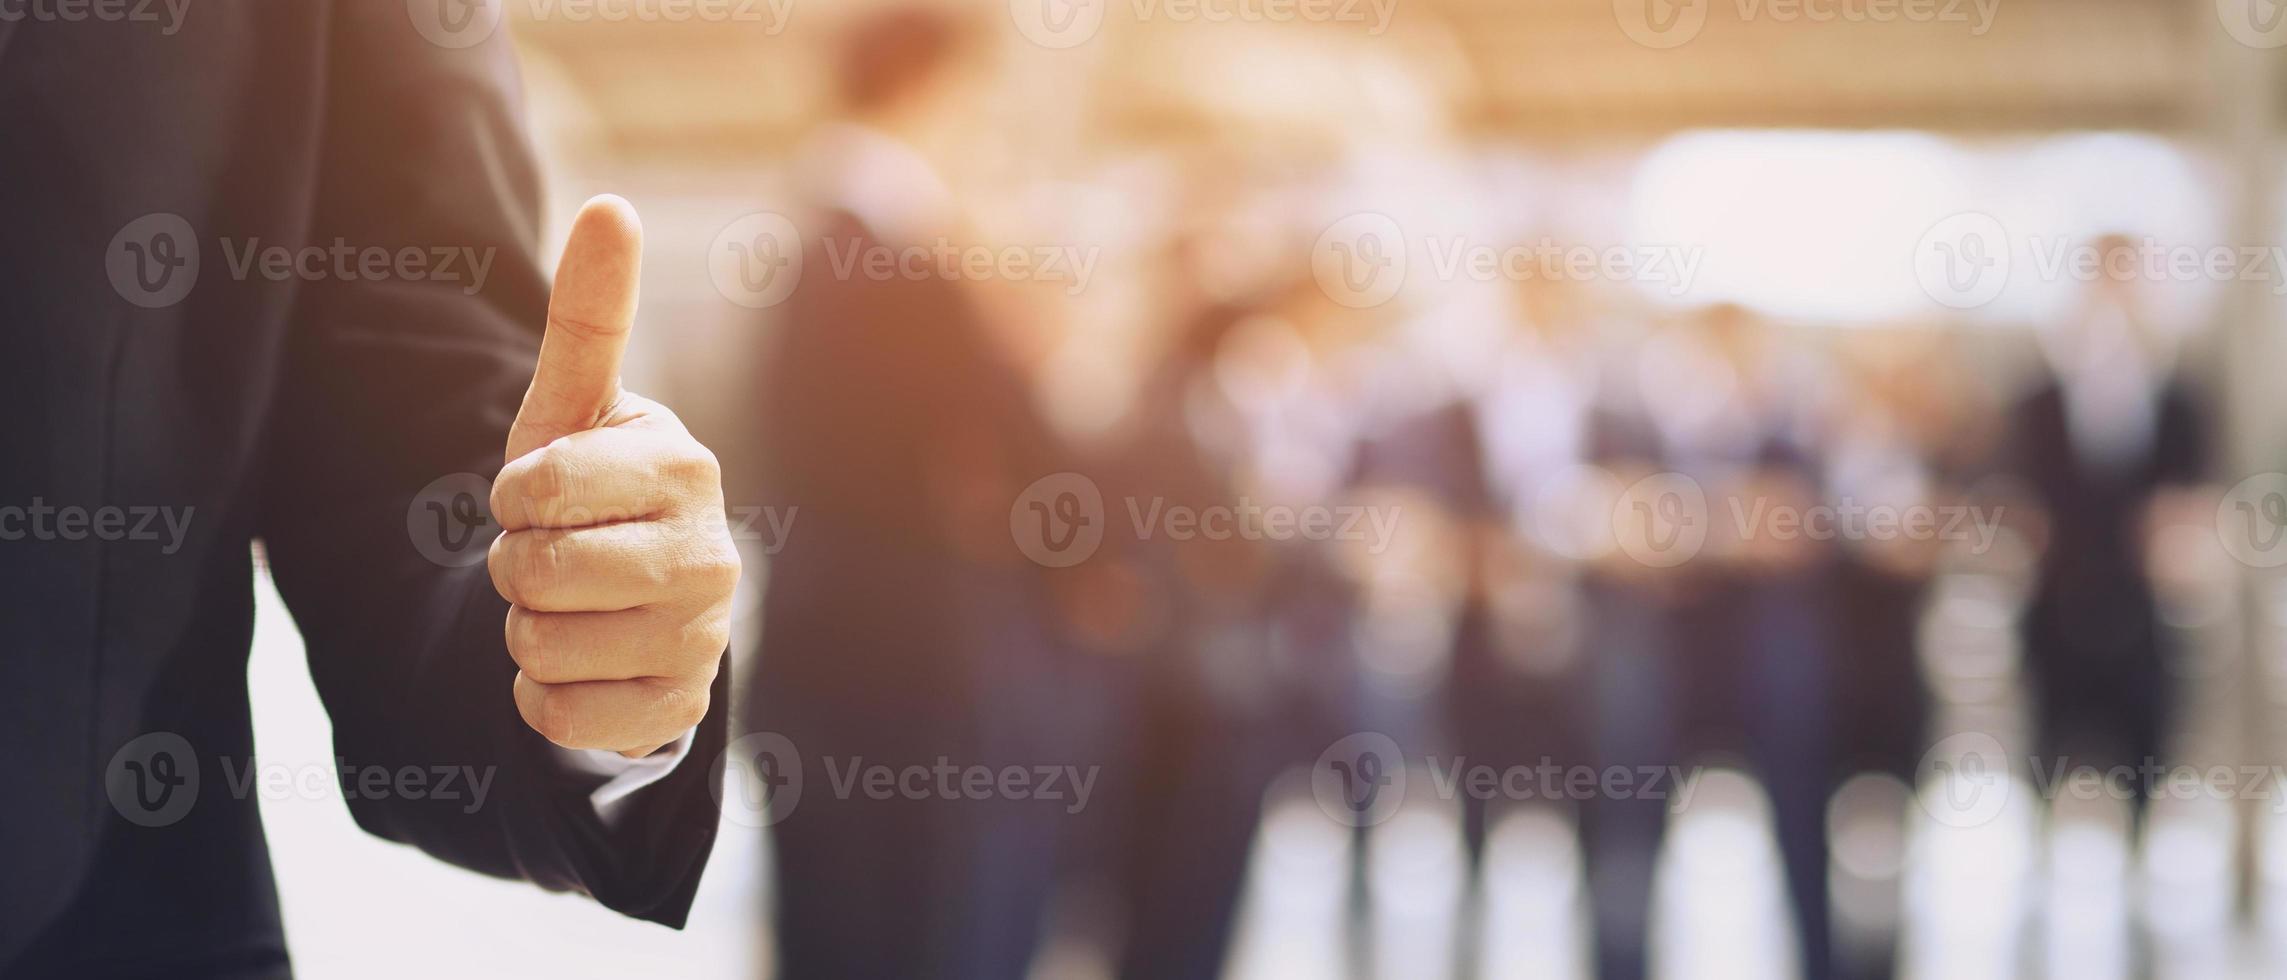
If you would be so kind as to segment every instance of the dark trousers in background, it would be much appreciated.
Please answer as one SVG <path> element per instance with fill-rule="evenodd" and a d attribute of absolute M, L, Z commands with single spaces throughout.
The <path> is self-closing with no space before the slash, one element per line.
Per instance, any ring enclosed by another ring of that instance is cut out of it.
<path fill-rule="evenodd" d="M 1826 749 L 1830 726 L 1824 624 L 1816 590 L 1802 581 L 1725 588 L 1671 611 L 1619 590 L 1594 590 L 1596 661 L 1593 678 L 1597 764 L 1604 767 L 1691 766 L 1729 754 L 1755 773 L 1768 795 L 1805 980 L 1837 976 L 1830 926 L 1826 803 L 1836 783 Z M 1604 980 L 1640 980 L 1647 975 L 1654 878 L 1674 799 L 1598 796 L 1583 808 L 1582 833 L 1595 924 L 1597 975 Z"/>
<path fill-rule="evenodd" d="M 820 520 L 793 539 L 774 564 L 761 656 L 751 690 L 755 727 L 787 736 L 802 758 L 802 794 L 791 810 L 772 827 L 779 976 L 791 978 L 880 976 L 997 979 L 1023 976 L 1040 943 L 1060 853 L 1075 823 L 1073 786 L 1055 799 L 970 798 L 964 793 L 867 793 L 863 773 L 876 767 L 1030 767 L 1092 764 L 1091 736 L 1074 722 L 1091 714 L 1095 689 L 1068 676 L 1071 662 L 1046 630 L 1026 577 L 983 569 L 862 534 L 837 535 Z"/>

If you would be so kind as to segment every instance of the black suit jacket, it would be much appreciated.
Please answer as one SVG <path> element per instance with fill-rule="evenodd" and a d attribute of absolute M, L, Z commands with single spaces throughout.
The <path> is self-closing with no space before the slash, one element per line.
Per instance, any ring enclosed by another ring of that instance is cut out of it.
<path fill-rule="evenodd" d="M 2172 378 L 2157 393 L 2150 437 L 2141 456 L 2111 467 L 2092 462 L 2074 441 L 2061 381 L 2047 378 L 2013 410 L 2013 461 L 2051 524 L 2036 583 L 2020 624 L 2044 754 L 2080 753 L 2093 764 L 2136 763 L 2159 753 L 2174 690 L 2160 610 L 2143 562 L 2143 511 L 2160 489 L 2194 485 L 2208 472 L 2208 427 L 2190 386 Z"/>
<path fill-rule="evenodd" d="M 595 780 L 568 773 L 514 710 L 501 601 L 480 562 L 457 568 L 424 559 L 407 520 L 421 490 L 449 473 L 493 474 L 536 354 L 547 289 L 535 256 L 540 208 L 505 37 L 458 49 L 425 42 L 401 2 L 200 0 L 172 34 L 141 21 L 0 21 L 0 329 L 0 508 L 168 509 L 190 518 L 180 548 L 126 533 L 27 533 L 22 515 L 0 521 L 0 784 L 0 975 L 281 975 L 287 966 L 255 797 L 235 797 L 226 773 L 245 770 L 251 750 L 245 672 L 253 605 L 250 542 L 262 541 L 335 729 L 331 754 L 316 746 L 296 759 L 339 757 L 353 766 L 495 767 L 485 805 L 464 813 L 471 799 L 352 798 L 360 826 L 476 871 L 589 894 L 613 909 L 673 925 L 683 921 L 716 829 L 712 774 L 723 729 L 721 688 L 690 759 L 606 828 L 585 799 Z M 339 244 L 360 248 L 473 248 L 494 258 L 482 287 L 358 270 L 276 278 L 232 266 L 251 247 Z M 178 735 L 201 770 L 194 805 L 172 822 L 140 827 L 110 800 L 116 752 L 150 732 Z M 149 259 L 162 244 L 138 218 L 173 214 L 201 259 L 187 290 L 172 303 Z"/>

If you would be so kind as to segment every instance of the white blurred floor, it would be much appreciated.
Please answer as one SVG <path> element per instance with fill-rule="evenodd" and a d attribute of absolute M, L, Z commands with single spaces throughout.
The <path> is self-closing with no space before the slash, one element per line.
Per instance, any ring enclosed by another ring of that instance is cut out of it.
<path fill-rule="evenodd" d="M 265 799 L 262 807 L 296 971 L 304 978 L 507 977 L 598 978 L 661 977 L 756 977 L 763 950 L 758 932 L 763 841 L 757 832 L 725 823 L 687 929 L 680 932 L 618 916 L 586 900 L 463 872 L 406 847 L 367 836 L 355 826 L 337 793 L 315 798 Z M 301 642 L 266 578 L 259 585 L 255 644 L 249 670 L 258 756 L 264 765 L 325 766 L 331 757 L 330 730 L 303 661 Z"/>
<path fill-rule="evenodd" d="M 2133 976 L 2124 965 L 2129 910 L 2142 904 L 2159 940 L 2158 978 L 2274 977 L 2287 952 L 2287 860 L 2266 871 L 2266 928 L 2254 936 L 2229 925 L 2228 858 L 2231 814 L 2213 808 L 2164 810 L 2155 824 L 2145 870 L 2131 868 L 2114 813 L 2060 816 L 2045 873 L 2032 808 L 2014 805 L 2002 818 L 1970 831 L 1917 824 L 1903 845 L 1877 832 L 1844 832 L 1840 865 L 1871 875 L 1906 866 L 1907 977 L 1953 980 L 2034 976 L 2096 980 Z M 621 918 L 583 900 L 468 874 L 358 831 L 337 795 L 263 802 L 296 970 L 308 979 L 488 976 L 760 978 L 768 956 L 760 890 L 765 857 L 760 831 L 725 824 L 687 930 L 678 932 Z M 1657 960 L 1662 977 L 1705 980 L 1786 976 L 1793 970 L 1782 889 L 1757 787 L 1744 776 L 1716 773 L 1671 835 L 1659 876 Z M 1240 980 L 1342 977 L 1350 839 L 1301 794 L 1277 790 L 1259 840 L 1230 974 Z M 1522 810 L 1495 830 L 1478 945 L 1486 979 L 1586 977 L 1581 863 L 1567 821 L 1548 811 Z M 1412 802 L 1377 832 L 1373 956 L 1381 978 L 1443 977 L 1463 909 L 1461 853 L 1449 804 Z M 265 580 L 261 588 L 251 678 L 260 761 L 295 766 L 327 764 L 330 728 L 315 698 L 291 623 Z M 1049 975 L 1086 976 L 1091 956 L 1059 956 Z M 2019 928 L 2042 905 L 2052 911 L 2045 924 Z"/>

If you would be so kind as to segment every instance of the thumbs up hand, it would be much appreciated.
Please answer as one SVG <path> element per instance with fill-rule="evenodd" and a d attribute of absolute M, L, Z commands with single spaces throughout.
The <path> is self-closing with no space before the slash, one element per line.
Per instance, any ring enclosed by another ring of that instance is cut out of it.
<path fill-rule="evenodd" d="M 524 721 L 551 741 L 566 748 L 611 750 L 637 758 L 677 739 L 706 715 L 710 686 L 728 640 L 731 597 L 741 569 L 725 518 L 718 462 L 665 406 L 620 390 L 620 368 L 637 305 L 642 231 L 626 201 L 607 194 L 587 202 L 577 218 L 558 269 L 537 369 L 507 440 L 506 465 L 492 489 L 491 508 L 504 533 L 493 542 L 487 563 L 496 588 L 512 605 L 506 619 L 506 646 L 519 667 L 513 697 Z"/>

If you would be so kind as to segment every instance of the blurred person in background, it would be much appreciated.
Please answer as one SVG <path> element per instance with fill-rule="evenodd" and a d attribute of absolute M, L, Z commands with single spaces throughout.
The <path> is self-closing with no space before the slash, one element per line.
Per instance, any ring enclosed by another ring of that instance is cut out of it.
<path fill-rule="evenodd" d="M 1743 307 L 1718 304 L 1650 337 L 1637 352 L 1637 389 L 1655 450 L 1660 480 L 1695 485 L 1704 496 L 1704 510 L 1668 508 L 1666 488 L 1641 503 L 1651 510 L 1621 532 L 1637 540 L 1661 601 L 1660 625 L 1644 639 L 1658 645 L 1633 683 L 1641 693 L 1631 711 L 1600 702 L 1599 730 L 1605 740 L 1641 745 L 1626 764 L 1701 764 L 1728 759 L 1746 763 L 1768 791 L 1804 977 L 1831 977 L 1825 815 L 1830 719 L 1825 631 L 1827 544 L 1776 531 L 1768 515 L 1787 509 L 1799 514 L 1817 500 L 1816 414 L 1822 367 L 1775 337 L 1769 323 Z M 1598 801 L 1631 815 L 1622 854 L 1592 852 L 1591 860 L 1621 862 L 1593 874 L 1612 883 L 1597 897 L 1599 921 L 1642 927 L 1665 801 Z M 1599 943 L 1603 977 L 1642 976 L 1641 937 L 1621 934 Z M 1668 743 L 1654 746 L 1645 734 L 1614 731 L 1657 714 Z M 1706 521 L 1704 542 L 1696 552 L 1689 549 L 1678 522 Z"/>
<path fill-rule="evenodd" d="M 1115 890 L 1118 977 L 1212 978 L 1222 973 L 1265 789 L 1284 761 L 1277 740 L 1291 731 L 1278 707 L 1291 694 L 1271 672 L 1272 623 L 1267 609 L 1276 556 L 1267 542 L 1236 534 L 1179 541 L 1160 534 L 1139 543 L 1139 560 L 1149 584 L 1154 627 L 1142 650 L 1119 665 L 1124 720 L 1106 797 L 1108 836 L 1102 851 Z M 1180 235 L 1159 267 L 1165 286 L 1158 293 L 1176 324 L 1154 366 L 1146 374 L 1112 467 L 1118 499 L 1144 501 L 1148 508 L 1229 509 L 1239 504 L 1229 444 L 1207 429 L 1225 421 L 1215 365 L 1236 327 L 1267 312 L 1261 295 L 1217 301 L 1198 288 L 1207 258 L 1197 231 Z"/>
<path fill-rule="evenodd" d="M 1314 507 L 1332 515 L 1330 529 L 1342 527 L 1346 507 L 1361 515 L 1351 535 L 1260 534 L 1261 584 L 1249 601 L 1262 626 L 1260 651 L 1216 658 L 1217 686 L 1228 686 L 1248 673 L 1230 668 L 1248 664 L 1257 675 L 1270 722 L 1262 748 L 1270 754 L 1272 772 L 1311 767 L 1330 743 L 1374 724 L 1363 664 L 1371 658 L 1373 589 L 1368 567 L 1381 560 L 1374 504 L 1358 495 L 1358 470 L 1375 414 L 1369 394 L 1376 347 L 1389 326 L 1380 311 L 1347 309 L 1333 302 L 1312 278 L 1278 278 L 1220 328 L 1206 377 L 1191 388 L 1186 425 L 1226 474 L 1229 491 L 1250 509 L 1287 508 L 1299 515 Z M 1357 827 L 1350 915 L 1361 916 L 1366 833 Z M 1366 934 L 1362 921 L 1352 921 L 1353 955 Z"/>
<path fill-rule="evenodd" d="M 2045 368 L 2012 413 L 2010 462 L 2030 496 L 2040 556 L 2036 581 L 2020 625 L 2034 709 L 2036 750 L 2046 765 L 2099 770 L 2156 764 L 2165 750 L 2177 694 L 2171 649 L 2149 568 L 2152 531 L 2162 523 L 2210 523 L 2214 507 L 2194 491 L 2208 472 L 2211 435 L 2193 387 L 2175 371 L 2174 352 L 2141 307 L 2137 245 L 2126 236 L 2108 235 L 2093 243 L 2101 274 L 2091 281 L 2080 310 L 2040 335 Z M 2140 793 L 2132 804 L 2129 846 L 2135 848 L 2147 801 Z"/>
<path fill-rule="evenodd" d="M 1837 385 L 1825 425 L 1822 484 L 1826 503 L 1844 516 L 1884 506 L 1899 514 L 1965 504 L 1965 483 L 1988 459 L 1999 423 L 1972 380 L 1959 348 L 1932 330 L 1854 332 L 1839 340 L 1836 355 L 1844 383 Z M 1977 545 L 1925 536 L 1871 533 L 1839 523 L 1831 575 L 1831 767 L 1826 791 L 1830 799 L 1860 774 L 1880 774 L 1910 788 L 1927 745 L 1931 694 L 1922 672 L 1917 644 L 1926 594 L 1947 548 Z M 1887 916 L 1880 930 L 1846 941 L 1837 927 L 1835 975 L 1880 980 L 1895 972 L 1900 876 L 1879 882 L 1878 904 Z M 1852 819 L 1875 819 L 1902 838 L 1905 809 L 1887 795 L 1869 795 L 1868 804 L 1886 810 L 1850 811 Z"/>
<path fill-rule="evenodd" d="M 1362 479 L 1369 484 L 1413 488 L 1455 533 L 1452 576 L 1459 584 L 1438 708 L 1443 736 L 1457 757 L 1504 771 L 1547 764 L 1569 767 L 1587 762 L 1583 641 L 1589 628 L 1576 580 L 1579 551 L 1562 527 L 1554 547 L 1541 537 L 1535 507 L 1557 482 L 1590 457 L 1605 421 L 1598 398 L 1604 363 L 1576 283 L 1552 278 L 1526 281 L 1516 293 L 1521 308 L 1483 375 L 1465 382 L 1456 397 L 1396 424 L 1370 444 Z M 1486 837 L 1500 817 L 1500 804 L 1476 794 L 1461 795 L 1461 827 L 1469 873 L 1464 895 L 1472 902 L 1482 899 Z M 1460 973 L 1474 976 L 1475 937 L 1463 932 Z"/>
<path fill-rule="evenodd" d="M 988 68 L 985 39 L 969 19 L 937 5 L 894 5 L 859 15 L 841 37 L 835 74 L 843 117 L 815 133 L 796 165 L 809 204 L 801 279 L 783 307 L 784 325 L 758 382 L 772 499 L 800 508 L 802 525 L 772 564 L 750 718 L 791 741 L 814 788 L 774 829 L 779 968 L 785 976 L 1021 977 L 1037 949 L 1069 814 L 1066 799 L 832 792 L 830 767 L 1037 766 L 1078 762 L 1092 753 L 1077 734 L 1099 708 L 1077 667 L 1054 572 L 1027 561 L 1011 540 L 1010 506 L 1033 480 L 1071 468 L 1071 458 L 1035 407 L 1029 375 L 1038 353 L 990 287 L 930 264 L 926 275 L 871 276 L 849 256 L 972 244 L 960 197 L 943 176 Z"/>

